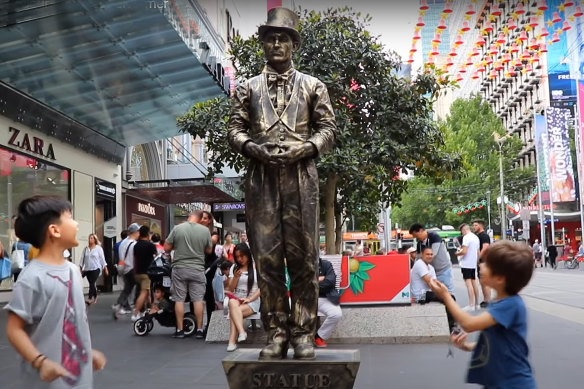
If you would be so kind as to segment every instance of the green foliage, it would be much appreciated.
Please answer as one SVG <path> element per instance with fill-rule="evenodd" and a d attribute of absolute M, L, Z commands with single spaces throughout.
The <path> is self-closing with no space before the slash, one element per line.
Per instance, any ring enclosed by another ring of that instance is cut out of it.
<path fill-rule="evenodd" d="M 496 199 L 500 192 L 499 169 L 499 148 L 492 133 L 505 134 L 505 129 L 489 105 L 478 96 L 468 99 L 458 99 L 452 105 L 449 117 L 441 125 L 444 134 L 446 151 L 461 155 L 464 175 L 456 179 L 446 179 L 438 186 L 423 177 L 413 179 L 403 199 L 401 208 L 394 208 L 392 219 L 407 229 L 413 222 L 419 222 L 429 227 L 447 224 L 457 226 L 462 223 L 478 218 L 487 221 L 487 207 L 469 213 L 458 215 L 452 211 L 453 208 L 476 202 L 487 198 L 487 191 L 491 192 L 491 208 L 492 220 L 499 215 Z M 522 148 L 522 141 L 514 136 L 506 139 L 502 144 L 505 195 L 512 201 L 522 201 L 524 195 L 530 191 L 535 184 L 535 172 L 533 167 L 522 169 L 513 169 L 513 163 Z"/>
<path fill-rule="evenodd" d="M 417 175 L 431 177 L 432 182 L 456 176 L 461 162 L 456 152 L 446 153 L 443 149 L 443 134 L 432 119 L 432 102 L 441 89 L 435 69 L 428 68 L 412 80 L 397 77 L 396 72 L 400 65 L 400 59 L 395 53 L 385 51 L 382 44 L 365 29 L 370 16 L 362 16 L 348 8 L 320 12 L 302 11 L 299 29 L 303 44 L 293 59 L 298 70 L 314 76 L 325 83 L 335 110 L 338 134 L 335 148 L 321 157 L 318 166 L 322 184 L 333 175 L 338 176 L 336 213 L 345 212 L 347 216 L 357 216 L 365 227 L 374 228 L 381 204 L 399 202 L 408 182 L 396 179 L 400 172 L 414 171 Z M 225 139 L 229 103 L 214 100 L 194 106 L 178 123 L 181 130 L 202 137 L 206 137 L 208 149 L 213 152 L 212 173 L 219 173 L 222 163 L 241 170 L 244 165 L 242 157 L 230 150 Z M 239 81 L 258 75 L 265 63 L 262 47 L 256 35 L 248 39 L 234 38 L 231 50 Z"/>

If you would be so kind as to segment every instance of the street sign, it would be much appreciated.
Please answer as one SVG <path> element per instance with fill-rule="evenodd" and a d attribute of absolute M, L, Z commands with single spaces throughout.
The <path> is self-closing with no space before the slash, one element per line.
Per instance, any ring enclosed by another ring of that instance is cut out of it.
<path fill-rule="evenodd" d="M 384 223 L 378 223 L 377 225 L 377 229 L 378 233 L 383 233 L 384 231 Z"/>
<path fill-rule="evenodd" d="M 530 212 L 529 208 L 525 207 L 522 207 L 520 211 L 520 219 L 523 221 L 529 221 L 530 219 Z"/>

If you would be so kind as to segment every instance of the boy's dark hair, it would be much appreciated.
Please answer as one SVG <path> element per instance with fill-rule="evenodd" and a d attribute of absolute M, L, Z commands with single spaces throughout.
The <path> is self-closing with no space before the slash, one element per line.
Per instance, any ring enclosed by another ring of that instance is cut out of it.
<path fill-rule="evenodd" d="M 126 229 L 124 230 L 122 230 L 120 234 L 121 240 L 123 240 L 127 238 L 128 234 L 128 230 Z"/>
<path fill-rule="evenodd" d="M 507 241 L 498 241 L 491 245 L 487 248 L 485 261 L 492 275 L 505 277 L 505 292 L 510 295 L 516 295 L 526 286 L 532 277 L 534 266 L 534 258 L 531 248 L 522 243 Z"/>
<path fill-rule="evenodd" d="M 55 196 L 33 196 L 22 201 L 18 206 L 17 217 L 15 221 L 15 233 L 18 238 L 23 241 L 31 244 L 37 248 L 41 248 L 45 242 L 48 225 L 57 223 L 64 212 L 71 212 L 72 207 L 70 202 L 61 197 Z"/>
<path fill-rule="evenodd" d="M 153 233 L 151 237 L 151 241 L 155 243 L 159 243 L 161 239 L 160 235 L 157 233 Z"/>
<path fill-rule="evenodd" d="M 424 226 L 419 223 L 415 223 L 413 224 L 412 224 L 409 230 L 409 233 L 412 234 L 415 232 L 419 232 L 420 230 L 424 229 Z"/>
<path fill-rule="evenodd" d="M 427 250 L 432 250 L 432 247 L 430 246 L 423 246 L 421 249 L 420 255 L 421 254 L 422 254 Z"/>
<path fill-rule="evenodd" d="M 146 225 L 142 225 L 139 229 L 139 237 L 144 238 L 144 237 L 148 237 L 150 232 L 150 228 Z"/>
<path fill-rule="evenodd" d="M 163 291 L 161 292 L 164 294 L 166 294 L 166 290 L 165 289 L 162 285 L 158 284 L 155 284 L 153 288 L 153 292 L 157 290 Z"/>
<path fill-rule="evenodd" d="M 468 226 L 466 223 L 463 223 L 459 225 L 458 230 L 461 231 L 462 231 L 462 229 Z"/>
<path fill-rule="evenodd" d="M 211 236 L 219 236 L 219 233 L 215 231 L 211 233 Z"/>
<path fill-rule="evenodd" d="M 219 263 L 219 267 L 221 271 L 227 270 L 230 269 L 233 264 L 233 263 L 227 260 L 223 260 L 223 261 Z"/>
<path fill-rule="evenodd" d="M 480 224 L 483 228 L 485 224 L 484 220 L 480 219 L 476 219 L 472 221 L 473 225 L 475 223 Z"/>

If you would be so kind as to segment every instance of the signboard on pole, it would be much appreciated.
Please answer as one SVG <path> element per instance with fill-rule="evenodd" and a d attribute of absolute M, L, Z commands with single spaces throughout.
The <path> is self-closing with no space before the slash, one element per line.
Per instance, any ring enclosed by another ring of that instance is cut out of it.
<path fill-rule="evenodd" d="M 552 202 L 568 202 L 575 201 L 576 195 L 574 173 L 570 149 L 570 143 L 568 131 L 569 127 L 570 111 L 567 109 L 548 107 L 546 110 L 546 117 L 550 174 Z"/>

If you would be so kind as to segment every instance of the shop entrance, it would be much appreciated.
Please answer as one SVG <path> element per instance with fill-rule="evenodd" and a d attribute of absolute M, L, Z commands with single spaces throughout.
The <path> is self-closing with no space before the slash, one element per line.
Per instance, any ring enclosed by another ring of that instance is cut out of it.
<path fill-rule="evenodd" d="M 115 227 L 116 209 L 116 204 L 115 199 L 116 189 L 115 184 L 96 179 L 95 181 L 96 191 L 95 197 L 96 201 L 95 210 L 95 232 L 101 242 L 110 275 L 106 277 L 103 273 L 103 282 L 101 286 L 103 292 L 111 292 L 113 289 L 113 284 L 117 282 L 116 277 L 110 277 L 115 266 L 114 261 L 114 248 L 116 241 L 117 232 Z"/>

